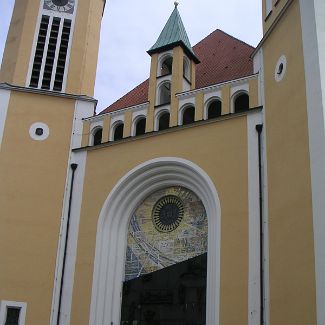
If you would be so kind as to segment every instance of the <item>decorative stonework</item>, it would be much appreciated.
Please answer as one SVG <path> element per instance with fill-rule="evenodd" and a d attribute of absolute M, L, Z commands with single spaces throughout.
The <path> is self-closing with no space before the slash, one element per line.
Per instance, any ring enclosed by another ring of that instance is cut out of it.
<path fill-rule="evenodd" d="M 168 195 L 161 198 L 155 205 L 152 212 L 152 220 L 155 227 L 159 232 L 170 232 L 175 230 L 180 224 L 183 218 L 184 214 L 184 205 L 182 201 L 176 196 L 172 195 Z"/>
<path fill-rule="evenodd" d="M 129 280 L 144 274 L 150 273 L 186 260 L 207 252 L 208 223 L 205 208 L 199 198 L 191 191 L 183 187 L 170 187 L 155 192 L 145 199 L 137 208 L 130 221 L 128 235 L 128 244 L 126 256 L 125 280 Z"/>

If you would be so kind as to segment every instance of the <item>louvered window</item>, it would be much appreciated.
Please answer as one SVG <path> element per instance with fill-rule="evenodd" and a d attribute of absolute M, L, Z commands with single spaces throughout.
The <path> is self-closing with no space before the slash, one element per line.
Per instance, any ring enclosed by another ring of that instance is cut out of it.
<path fill-rule="evenodd" d="M 62 91 L 64 79 L 71 29 L 72 21 L 69 19 L 62 19 L 58 17 L 51 18 L 43 14 L 40 26 L 36 48 L 29 87 L 40 88 L 48 90 Z"/>
<path fill-rule="evenodd" d="M 59 18 L 54 17 L 52 23 L 52 25 L 48 44 L 47 51 L 46 59 L 42 83 L 42 89 L 50 89 L 51 84 L 52 74 L 55 57 L 59 32 L 60 24 L 61 19 Z"/>
<path fill-rule="evenodd" d="M 65 19 L 64 22 L 62 31 L 60 48 L 59 53 L 55 77 L 54 85 L 53 90 L 60 91 L 62 90 L 65 67 L 68 48 L 71 29 L 71 20 Z"/>
<path fill-rule="evenodd" d="M 48 16 L 43 16 L 40 25 L 39 33 L 37 43 L 34 60 L 31 78 L 30 83 L 30 87 L 38 87 L 41 69 L 43 58 L 45 45 L 49 22 L 50 17 Z"/>

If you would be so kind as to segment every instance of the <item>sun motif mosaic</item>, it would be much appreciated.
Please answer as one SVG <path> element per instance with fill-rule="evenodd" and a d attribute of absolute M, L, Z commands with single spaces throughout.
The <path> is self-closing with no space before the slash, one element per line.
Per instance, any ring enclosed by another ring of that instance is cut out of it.
<path fill-rule="evenodd" d="M 161 198 L 154 206 L 152 214 L 152 218 L 154 225 L 158 231 L 163 232 L 170 232 L 175 230 L 180 224 L 183 218 L 184 214 L 184 206 L 182 201 L 176 196 L 172 195 L 168 195 Z"/>
<path fill-rule="evenodd" d="M 207 252 L 208 222 L 205 209 L 202 202 L 195 193 L 183 187 L 171 187 L 155 192 L 145 199 L 139 206 L 131 218 L 128 233 L 128 242 L 126 255 L 125 276 L 126 281 L 161 269 L 200 255 Z"/>

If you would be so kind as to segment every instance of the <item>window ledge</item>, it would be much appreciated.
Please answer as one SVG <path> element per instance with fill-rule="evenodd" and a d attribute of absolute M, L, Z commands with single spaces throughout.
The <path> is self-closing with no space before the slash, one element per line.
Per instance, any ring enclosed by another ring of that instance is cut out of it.
<path fill-rule="evenodd" d="M 155 107 L 153 108 L 159 108 L 165 106 L 170 106 L 171 104 L 171 102 L 166 103 L 153 106 Z"/>
<path fill-rule="evenodd" d="M 166 74 L 158 76 L 157 75 L 157 79 L 160 79 L 165 77 L 172 76 L 172 73 L 168 74 Z"/>

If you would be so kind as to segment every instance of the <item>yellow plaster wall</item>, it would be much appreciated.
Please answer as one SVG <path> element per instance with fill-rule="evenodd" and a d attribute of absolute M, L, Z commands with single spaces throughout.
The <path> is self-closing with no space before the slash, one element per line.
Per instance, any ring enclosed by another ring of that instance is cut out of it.
<path fill-rule="evenodd" d="M 132 118 L 132 111 L 127 111 L 124 115 L 124 121 L 123 138 L 125 138 L 131 136 Z"/>
<path fill-rule="evenodd" d="M 109 115 L 105 115 L 103 118 L 103 122 L 102 139 L 102 143 L 108 142 L 109 140 L 110 128 L 111 120 L 111 116 Z"/>
<path fill-rule="evenodd" d="M 157 81 L 158 56 L 158 54 L 156 53 L 152 55 L 151 60 L 150 76 L 149 81 L 149 89 L 148 94 L 149 106 L 146 123 L 146 132 L 150 132 L 154 130 L 154 117 L 155 109 Z"/>
<path fill-rule="evenodd" d="M 170 122 L 169 126 L 172 127 L 177 126 L 178 124 L 178 113 L 179 101 L 177 97 L 173 98 L 172 97 L 172 102 L 170 114 Z"/>
<path fill-rule="evenodd" d="M 263 47 L 265 70 L 265 101 L 267 148 L 267 159 L 269 223 L 270 285 L 270 324 L 275 325 L 316 325 L 315 302 L 315 280 L 312 212 L 308 136 L 308 121 L 306 109 L 306 101 L 303 50 L 302 46 L 301 33 L 299 2 L 295 1 L 265 43 Z M 287 56 L 287 70 L 284 79 L 279 83 L 274 80 L 274 72 L 277 61 L 282 54 Z"/>
<path fill-rule="evenodd" d="M 258 103 L 258 79 L 256 78 L 254 79 L 249 80 L 249 108 L 255 108 L 259 106 Z"/>
<path fill-rule="evenodd" d="M 198 121 L 203 120 L 204 101 L 204 96 L 203 92 L 201 92 L 197 94 L 195 98 L 195 121 Z"/>
<path fill-rule="evenodd" d="M 247 146 L 247 127 L 246 116 L 236 118 L 188 128 L 177 131 L 117 144 L 105 148 L 92 150 L 88 153 L 79 236 L 73 299 L 71 325 L 77 325 L 88 324 L 91 292 L 96 235 L 98 217 L 105 200 L 116 183 L 131 169 L 143 162 L 158 157 L 172 156 L 187 159 L 198 165 L 207 172 L 216 186 L 220 198 L 222 215 L 221 216 L 221 304 L 220 325 L 247 324 L 248 316 L 248 237 Z"/>
<path fill-rule="evenodd" d="M 93 96 L 97 66 L 100 31 L 104 0 L 89 0 L 87 1 L 78 1 L 78 8 L 71 52 L 68 75 L 66 92 L 69 93 Z"/>
<path fill-rule="evenodd" d="M 231 104 L 230 91 L 230 87 L 231 86 L 227 85 L 222 88 L 222 115 L 229 114 L 231 111 Z"/>
<path fill-rule="evenodd" d="M 25 86 L 26 79 L 35 31 L 36 22 L 39 9 L 39 0 L 25 0 L 23 1 L 15 1 L 15 3 L 12 20 L 8 34 L 0 74 L 0 82 L 5 82 L 16 85 Z"/>
<path fill-rule="evenodd" d="M 73 100 L 62 98 L 12 92 L 11 95 L 0 156 L 0 261 L 0 300 L 7 300 L 27 302 L 26 325 L 40 325 L 49 324 L 51 309 L 55 269 L 63 199 L 75 103 Z M 50 132 L 48 139 L 44 141 L 38 141 L 32 140 L 29 134 L 29 127 L 36 122 L 43 122 L 49 126 Z"/>
<path fill-rule="evenodd" d="M 83 147 L 88 146 L 91 134 L 90 133 L 90 121 L 84 121 L 83 124 L 83 128 L 82 141 L 81 146 Z"/>
<path fill-rule="evenodd" d="M 172 127 L 178 125 L 178 110 L 179 102 L 177 97 L 176 96 L 177 93 L 182 92 L 183 88 L 183 64 L 184 52 L 181 46 L 178 46 L 173 49 L 173 67 L 172 76 L 171 99 L 171 103 L 170 122 L 170 126 Z"/>

